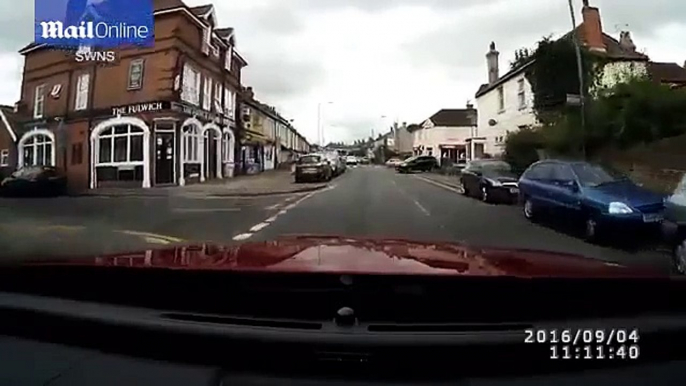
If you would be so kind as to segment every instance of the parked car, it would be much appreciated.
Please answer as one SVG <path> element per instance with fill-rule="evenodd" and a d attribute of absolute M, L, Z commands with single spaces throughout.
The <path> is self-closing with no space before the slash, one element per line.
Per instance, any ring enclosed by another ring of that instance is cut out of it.
<path fill-rule="evenodd" d="M 14 172 L 0 183 L 0 192 L 3 196 L 22 197 L 42 197 L 57 196 L 66 194 L 67 190 L 67 180 L 66 175 L 56 168 L 51 166 L 32 166 L 22 168 Z"/>
<path fill-rule="evenodd" d="M 407 159 L 398 165 L 395 169 L 400 173 L 407 173 L 419 171 L 421 172 L 426 171 L 430 171 L 434 169 L 438 168 L 438 162 L 436 158 L 432 156 L 415 156 Z"/>
<path fill-rule="evenodd" d="M 672 247 L 672 254 L 675 268 L 678 273 L 682 274 L 686 274 L 686 173 L 680 183 L 672 195 L 666 200 L 665 219 L 672 227 L 674 233 L 669 235 L 669 240 Z"/>
<path fill-rule="evenodd" d="M 325 152 L 323 155 L 328 162 L 331 167 L 332 176 L 335 177 L 343 173 L 343 168 L 342 163 L 339 156 L 337 152 Z"/>
<path fill-rule="evenodd" d="M 296 164 L 295 175 L 295 182 L 298 183 L 308 181 L 328 181 L 332 179 L 333 174 L 331 166 L 328 160 L 321 154 L 308 154 L 299 158 Z"/>
<path fill-rule="evenodd" d="M 583 235 L 587 241 L 596 241 L 616 230 L 624 236 L 631 231 L 639 231 L 643 233 L 649 231 L 659 232 L 664 215 L 665 197 L 639 186 L 633 182 L 625 175 L 609 167 L 586 162 L 574 161 L 546 160 L 532 164 L 523 174 L 519 181 L 520 198 L 523 203 L 524 215 L 531 220 L 542 218 L 548 213 L 564 221 L 577 221 L 583 225 Z"/>
<path fill-rule="evenodd" d="M 466 167 L 462 170 L 460 181 L 463 187 L 463 191 L 466 196 L 476 197 L 480 199 L 484 202 L 504 202 L 511 203 L 516 202 L 519 196 L 518 181 L 517 176 L 513 173 L 510 165 L 504 161 L 492 160 L 476 160 L 468 163 Z"/>
<path fill-rule="evenodd" d="M 358 157 L 352 155 L 348 155 L 346 158 L 346 162 L 347 166 L 357 166 L 359 162 Z"/>
<path fill-rule="evenodd" d="M 401 164 L 402 162 L 403 161 L 398 158 L 392 158 L 387 161 L 386 161 L 385 165 L 388 167 L 392 167 L 394 168 Z"/>

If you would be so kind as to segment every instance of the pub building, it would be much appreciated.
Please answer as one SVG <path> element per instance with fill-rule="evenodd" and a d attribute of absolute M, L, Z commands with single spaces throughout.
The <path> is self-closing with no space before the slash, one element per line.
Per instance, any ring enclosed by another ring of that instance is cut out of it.
<path fill-rule="evenodd" d="M 115 63 L 75 62 L 74 54 L 33 43 L 19 51 L 25 58 L 20 102 L 15 105 L 11 114 L 14 124 L 13 132 L 22 135 L 0 135 L 0 151 L 8 149 L 8 166 L 54 165 L 66 172 L 70 190 L 75 191 L 105 187 L 147 187 L 159 185 L 182 185 L 211 179 L 232 177 L 236 169 L 235 155 L 239 152 L 240 119 L 236 96 L 241 89 L 241 71 L 248 64 L 236 50 L 235 33 L 232 28 L 218 28 L 213 5 L 188 7 L 180 0 L 155 0 L 155 46 L 148 48 L 137 47 L 117 49 Z M 93 48 L 82 47 L 78 50 L 89 50 Z"/>

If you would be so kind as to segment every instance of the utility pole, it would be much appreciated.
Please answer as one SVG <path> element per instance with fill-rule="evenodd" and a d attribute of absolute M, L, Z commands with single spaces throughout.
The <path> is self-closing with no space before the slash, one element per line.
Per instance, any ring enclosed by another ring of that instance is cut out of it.
<path fill-rule="evenodd" d="M 575 12 L 573 2 L 572 0 L 568 0 L 569 8 L 573 31 L 573 37 L 576 56 L 579 86 L 580 108 L 580 113 L 582 136 L 581 148 L 582 158 L 586 159 L 586 99 L 584 83 L 583 65 L 580 44 L 581 46 L 579 35 L 577 30 Z M 588 6 L 588 0 L 583 0 L 584 6 Z"/>

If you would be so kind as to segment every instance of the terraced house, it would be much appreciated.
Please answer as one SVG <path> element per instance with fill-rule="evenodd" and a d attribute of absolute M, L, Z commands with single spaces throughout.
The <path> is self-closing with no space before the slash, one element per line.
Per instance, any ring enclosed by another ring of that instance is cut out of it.
<path fill-rule="evenodd" d="M 154 0 L 155 34 L 155 47 L 119 49 L 113 62 L 76 62 L 74 53 L 58 51 L 42 45 L 30 44 L 19 52 L 25 57 L 20 101 L 12 109 L 0 108 L 3 125 L 8 128 L 0 137 L 0 159 L 8 169 L 29 165 L 54 165 L 66 170 L 71 191 L 108 186 L 126 186 L 149 187 L 154 185 L 185 184 L 211 179 L 232 177 L 237 169 L 236 155 L 240 148 L 239 139 L 241 125 L 237 95 L 241 89 L 241 71 L 248 64 L 236 49 L 236 34 L 232 28 L 221 28 L 212 5 L 189 7 L 180 0 Z"/>
<path fill-rule="evenodd" d="M 285 118 L 273 107 L 257 100 L 251 87 L 247 87 L 242 94 L 241 101 L 245 134 L 241 149 L 241 157 L 245 160 L 246 172 L 252 174 L 285 166 L 295 159 L 300 154 L 310 152 L 310 143 L 292 125 L 290 121 Z"/>

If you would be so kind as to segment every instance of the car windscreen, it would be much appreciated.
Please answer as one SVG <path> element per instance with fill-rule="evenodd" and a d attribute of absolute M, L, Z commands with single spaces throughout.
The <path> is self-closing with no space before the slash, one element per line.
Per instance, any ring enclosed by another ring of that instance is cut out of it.
<path fill-rule="evenodd" d="M 602 165 L 582 163 L 572 164 L 571 165 L 580 182 L 583 186 L 594 187 L 610 183 L 626 180 L 628 177 L 624 174 L 612 168 Z"/>
<path fill-rule="evenodd" d="M 307 155 L 309 156 L 304 156 L 299 159 L 298 163 L 301 164 L 316 164 L 321 162 L 321 157 L 316 155 Z"/>

